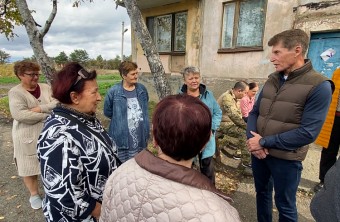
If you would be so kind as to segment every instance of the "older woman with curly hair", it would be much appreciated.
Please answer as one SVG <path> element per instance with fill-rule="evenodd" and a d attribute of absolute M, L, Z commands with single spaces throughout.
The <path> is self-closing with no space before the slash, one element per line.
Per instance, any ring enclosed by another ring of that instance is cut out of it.
<path fill-rule="evenodd" d="M 38 183 L 38 176 L 40 173 L 39 163 L 36 155 L 37 151 L 36 146 L 38 137 L 45 121 L 47 117 L 55 106 L 57 102 L 52 96 L 50 85 L 43 83 L 39 83 L 40 71 L 39 65 L 33 62 L 27 61 L 16 62 L 14 66 L 14 72 L 21 82 L 11 89 L 8 94 L 9 98 L 9 106 L 11 114 L 13 118 L 13 126 L 12 131 L 14 151 L 14 160 L 17 167 L 18 173 L 19 176 L 23 177 L 24 184 L 30 193 L 29 201 L 32 208 L 37 209 L 41 208 L 42 201 L 39 194 Z"/>

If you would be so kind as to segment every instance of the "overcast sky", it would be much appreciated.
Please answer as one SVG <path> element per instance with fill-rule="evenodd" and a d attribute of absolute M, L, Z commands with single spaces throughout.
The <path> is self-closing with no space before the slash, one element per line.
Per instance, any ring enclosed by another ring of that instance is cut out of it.
<path fill-rule="evenodd" d="M 113 0 L 97 0 L 93 3 L 83 3 L 80 7 L 76 8 L 72 7 L 73 0 L 63 0 L 58 2 L 58 11 L 49 31 L 44 38 L 44 49 L 50 57 L 54 57 L 63 51 L 68 55 L 76 49 L 85 49 L 91 58 L 96 58 L 99 54 L 105 59 L 112 59 L 121 54 L 122 26 L 122 21 L 128 30 L 124 36 L 124 55 L 131 55 L 131 35 L 130 20 L 125 8 L 118 7 L 116 11 L 116 6 Z M 15 33 L 19 36 L 8 41 L 4 36 L 0 35 L 0 48 L 11 55 L 11 61 L 21 59 L 24 57 L 31 57 L 33 53 L 24 27 L 15 27 Z M 48 0 L 27 0 L 30 10 L 36 11 L 33 15 L 37 23 L 43 26 L 52 9 L 52 3 Z"/>

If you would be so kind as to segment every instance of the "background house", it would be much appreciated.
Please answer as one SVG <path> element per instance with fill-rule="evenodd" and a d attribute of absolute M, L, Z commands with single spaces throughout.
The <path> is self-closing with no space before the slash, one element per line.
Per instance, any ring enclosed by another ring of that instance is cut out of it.
<path fill-rule="evenodd" d="M 192 65 L 200 67 L 203 80 L 214 93 L 216 97 L 229 88 L 238 80 L 256 81 L 263 82 L 274 69 L 269 60 L 271 48 L 267 46 L 268 40 L 274 35 L 286 29 L 299 28 L 307 32 L 311 38 L 310 48 L 307 55 L 312 61 L 316 69 L 329 77 L 340 64 L 340 1 L 296 0 L 140 0 L 137 1 L 150 32 L 158 49 L 166 73 L 170 74 L 172 83 L 174 89 L 178 88 L 181 83 L 179 72 L 185 66 Z M 147 61 L 142 49 L 134 35 L 132 35 L 132 59 L 137 62 L 143 73 L 150 73 Z M 143 75 L 142 81 L 147 81 L 147 75 Z M 326 56 L 320 57 L 323 52 Z"/>

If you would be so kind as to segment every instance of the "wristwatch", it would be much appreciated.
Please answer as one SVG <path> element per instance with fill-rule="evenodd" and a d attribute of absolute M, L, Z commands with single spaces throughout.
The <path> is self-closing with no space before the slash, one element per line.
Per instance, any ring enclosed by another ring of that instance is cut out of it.
<path fill-rule="evenodd" d="M 263 137 L 259 140 L 259 144 L 263 147 L 265 146 L 266 141 Z"/>

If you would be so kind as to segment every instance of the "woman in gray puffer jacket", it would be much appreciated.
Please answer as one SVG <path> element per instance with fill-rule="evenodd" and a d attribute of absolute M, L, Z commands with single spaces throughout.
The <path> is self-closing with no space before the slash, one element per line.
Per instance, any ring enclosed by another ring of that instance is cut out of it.
<path fill-rule="evenodd" d="M 232 200 L 216 189 L 207 177 L 191 168 L 192 160 L 203 148 L 209 140 L 211 133 L 211 114 L 208 107 L 198 99 L 187 95 L 174 95 L 167 97 L 160 101 L 156 108 L 153 118 L 153 128 L 154 144 L 158 149 L 158 155 L 154 156 L 151 152 L 144 150 L 118 168 L 108 179 L 104 192 L 100 221 L 106 222 L 113 221 L 220 221 L 240 221 L 238 211 L 228 203 Z"/>

